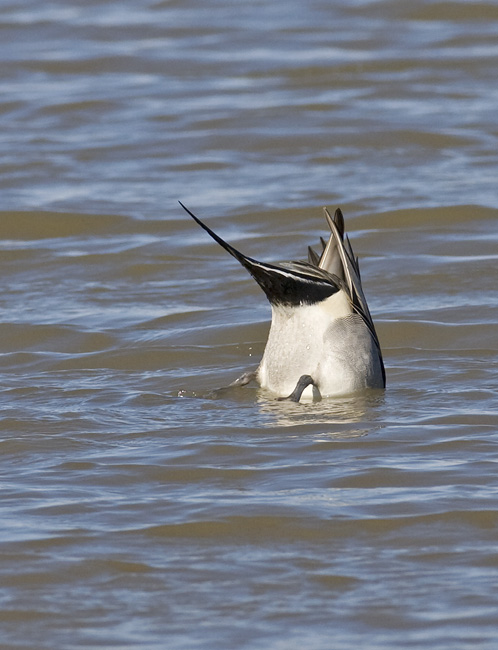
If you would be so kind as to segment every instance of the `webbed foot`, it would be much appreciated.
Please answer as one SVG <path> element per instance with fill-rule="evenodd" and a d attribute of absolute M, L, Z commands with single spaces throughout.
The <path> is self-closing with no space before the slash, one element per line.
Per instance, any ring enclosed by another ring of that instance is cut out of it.
<path fill-rule="evenodd" d="M 250 371 L 246 372 L 228 385 L 210 391 L 204 396 L 212 399 L 220 398 L 230 389 L 236 387 L 244 386 L 248 384 L 252 381 L 256 380 L 257 375 L 257 371 Z"/>
<path fill-rule="evenodd" d="M 248 371 L 235 380 L 231 383 L 230 383 L 228 387 L 242 386 L 246 385 L 252 381 L 256 380 L 257 371 Z"/>

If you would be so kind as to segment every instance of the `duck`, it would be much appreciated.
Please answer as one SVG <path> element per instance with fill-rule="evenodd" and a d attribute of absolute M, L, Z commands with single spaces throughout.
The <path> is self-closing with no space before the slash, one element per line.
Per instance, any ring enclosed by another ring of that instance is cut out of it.
<path fill-rule="evenodd" d="M 330 397 L 348 396 L 369 389 L 384 389 L 386 385 L 386 374 L 380 344 L 362 286 L 359 264 L 345 230 L 343 213 L 340 208 L 336 209 L 333 218 L 326 206 L 322 209 L 330 232 L 327 242 L 321 237 L 321 254 L 309 246 L 307 260 L 275 263 L 261 262 L 242 253 L 224 240 L 192 212 L 180 201 L 181 206 L 199 226 L 244 267 L 263 290 L 271 306 L 272 317 L 268 338 L 260 364 L 256 370 L 246 372 L 229 386 L 244 386 L 253 380 L 277 399 L 295 402 L 316 401 Z"/>

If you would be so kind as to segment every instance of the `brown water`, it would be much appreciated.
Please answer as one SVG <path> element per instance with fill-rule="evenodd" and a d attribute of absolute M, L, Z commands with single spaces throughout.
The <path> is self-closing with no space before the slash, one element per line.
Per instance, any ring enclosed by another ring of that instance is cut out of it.
<path fill-rule="evenodd" d="M 494 649 L 498 638 L 498 290 L 497 286 L 498 52 L 496 2 L 379 1 L 299 2 L 53 1 L 17 0 L 0 7 L 1 53 L 0 362 L 1 410 L 0 648 L 39 650 L 97 648 L 252 650 Z M 342 206 L 356 252 L 360 255 L 365 288 L 383 348 L 388 380 L 386 392 L 299 406 L 277 402 L 250 386 L 211 399 L 205 394 L 258 364 L 268 329 L 270 309 L 258 286 L 182 212 L 179 198 L 246 254 L 269 261 L 301 258 L 326 230 L 320 206 Z"/>

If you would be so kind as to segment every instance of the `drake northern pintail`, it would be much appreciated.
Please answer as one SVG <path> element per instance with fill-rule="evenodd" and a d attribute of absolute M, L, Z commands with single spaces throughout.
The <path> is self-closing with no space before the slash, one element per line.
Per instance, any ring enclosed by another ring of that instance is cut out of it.
<path fill-rule="evenodd" d="M 362 287 L 358 259 L 354 254 L 348 237 L 344 235 L 344 219 L 340 209 L 336 210 L 333 219 L 326 207 L 323 211 L 331 232 L 327 243 L 321 238 L 322 248 L 321 256 L 308 247 L 308 261 L 297 261 L 274 264 L 260 262 L 243 254 L 226 242 L 180 202 L 189 215 L 217 242 L 246 268 L 266 294 L 272 309 L 272 320 L 268 339 L 260 365 L 255 372 L 246 373 L 230 386 L 243 385 L 254 379 L 279 398 L 295 401 L 350 394 L 369 388 L 385 388 L 385 371 L 379 342 Z"/>

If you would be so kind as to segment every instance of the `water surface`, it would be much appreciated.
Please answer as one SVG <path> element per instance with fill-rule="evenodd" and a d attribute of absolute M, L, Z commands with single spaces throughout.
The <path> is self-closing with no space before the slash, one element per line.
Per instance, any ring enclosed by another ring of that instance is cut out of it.
<path fill-rule="evenodd" d="M 0 189 L 0 302 L 1 510 L 0 559 L 0 626 L 3 649 L 75 648 L 329 650 L 425 648 L 440 650 L 494 649 L 498 635 L 497 467 L 498 253 L 496 86 L 496 3 L 363 1 L 272 4 L 261 2 L 41 2 L 21 0 L 1 8 Z M 261 289 L 177 205 L 178 198 L 247 255 L 270 261 L 301 258 L 326 230 L 320 206 L 341 206 L 361 265 L 365 289 L 384 352 L 388 390 L 306 405 L 279 403 L 252 386 L 211 394 L 260 361 L 271 313 Z"/>

